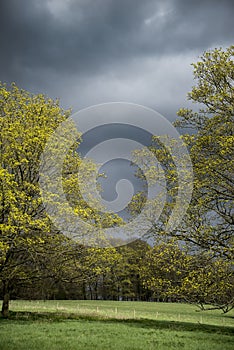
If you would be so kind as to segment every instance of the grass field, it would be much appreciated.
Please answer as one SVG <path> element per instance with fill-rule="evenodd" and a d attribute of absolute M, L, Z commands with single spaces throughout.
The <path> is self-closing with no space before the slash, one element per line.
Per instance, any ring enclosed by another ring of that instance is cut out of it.
<path fill-rule="evenodd" d="M 122 302 L 106 301 L 82 301 L 12 301 L 10 306 L 11 312 L 9 320 L 0 319 L 0 350 L 37 350 L 41 349 L 46 350 L 70 350 L 80 349 L 113 350 L 153 349 L 162 350 L 167 349 L 210 350 L 233 350 L 234 330 L 234 311 L 224 315 L 219 311 L 198 312 L 195 306 L 185 304 L 173 303 Z"/>

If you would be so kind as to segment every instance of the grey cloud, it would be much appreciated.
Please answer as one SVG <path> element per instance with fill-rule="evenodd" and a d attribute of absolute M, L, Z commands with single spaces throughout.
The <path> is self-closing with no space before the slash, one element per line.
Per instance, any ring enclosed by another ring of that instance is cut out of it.
<path fill-rule="evenodd" d="M 205 49 L 215 46 L 228 46 L 232 41 L 233 1 L 201 0 L 197 1 L 179 0 L 145 0 L 111 0 L 46 0 L 42 1 L 20 0 L 0 1 L 0 41 L 1 45 L 0 66 L 0 81 L 15 81 L 21 86 L 34 92 L 44 92 L 54 97 L 59 97 L 64 105 L 72 104 L 77 108 L 78 102 L 70 97 L 73 92 L 77 94 L 80 106 L 112 100 L 128 100 L 153 106 L 154 95 L 160 95 L 160 88 L 155 81 L 159 79 L 162 86 L 162 74 L 171 87 L 169 90 L 176 90 L 178 78 L 174 71 L 178 69 L 185 84 L 181 84 L 181 92 L 188 88 L 188 80 L 192 81 L 192 76 L 186 76 L 188 69 L 184 67 L 185 73 L 181 72 L 181 64 L 178 67 L 178 57 L 181 56 L 181 63 L 187 64 L 188 58 L 194 61 Z M 156 104 L 163 110 L 164 96 Z M 171 58 L 171 68 L 162 62 Z M 153 74 L 148 74 L 150 68 Z"/>

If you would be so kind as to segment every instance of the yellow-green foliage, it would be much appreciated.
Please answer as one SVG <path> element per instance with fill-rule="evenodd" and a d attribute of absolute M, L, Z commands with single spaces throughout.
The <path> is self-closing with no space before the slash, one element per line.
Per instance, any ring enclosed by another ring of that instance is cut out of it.
<path fill-rule="evenodd" d="M 78 246 L 74 248 L 74 242 L 71 242 L 58 232 L 48 217 L 41 199 L 39 180 L 39 172 L 41 161 L 41 155 L 49 138 L 60 123 L 66 120 L 70 113 L 59 106 L 59 100 L 55 101 L 41 94 L 33 95 L 19 88 L 13 83 L 10 88 L 1 83 L 0 88 L 0 127 L 1 131 L 0 142 L 0 246 L 0 280 L 8 291 L 12 290 L 17 281 L 31 279 L 33 275 L 39 277 L 41 269 L 45 274 L 45 265 L 49 267 L 54 275 L 59 272 L 61 265 L 69 266 L 63 262 L 69 260 L 66 254 L 74 255 Z M 95 169 L 94 164 L 90 161 L 82 163 L 76 150 L 80 142 L 80 135 L 77 130 L 77 140 L 66 156 L 63 166 L 63 187 L 69 203 L 69 208 L 82 218 L 101 228 L 121 222 L 118 216 L 109 214 L 103 215 L 98 209 L 90 208 L 82 198 L 79 191 L 79 181 L 77 175 L 79 167 L 83 167 L 83 174 L 87 175 Z M 60 150 L 59 145 L 51 155 L 51 164 L 45 165 L 53 167 L 53 158 Z M 55 195 L 48 195 L 48 201 L 59 201 Z M 58 210 L 62 212 L 66 209 L 60 206 Z M 50 180 L 53 182 L 53 175 Z"/>

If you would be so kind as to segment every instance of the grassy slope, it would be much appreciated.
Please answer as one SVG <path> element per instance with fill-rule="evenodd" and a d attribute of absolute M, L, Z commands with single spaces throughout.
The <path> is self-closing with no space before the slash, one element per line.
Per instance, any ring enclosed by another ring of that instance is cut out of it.
<path fill-rule="evenodd" d="M 99 350 L 110 349 L 130 349 L 144 350 L 153 349 L 162 350 L 167 349 L 210 350 L 228 350 L 233 348 L 233 333 L 234 329 L 230 327 L 233 322 L 233 314 L 222 315 L 217 311 L 205 313 L 196 312 L 194 306 L 182 304 L 171 304 L 119 302 L 66 301 L 28 302 L 19 301 L 11 303 L 11 315 L 10 320 L 0 320 L 0 350 L 23 350 L 28 349 L 32 350 L 93 349 Z"/>

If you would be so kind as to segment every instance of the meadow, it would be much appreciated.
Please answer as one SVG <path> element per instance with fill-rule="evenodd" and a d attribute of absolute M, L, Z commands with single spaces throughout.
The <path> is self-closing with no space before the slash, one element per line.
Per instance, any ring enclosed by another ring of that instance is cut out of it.
<path fill-rule="evenodd" d="M 234 312 L 223 315 L 219 310 L 201 312 L 193 305 L 178 303 L 121 302 L 111 301 L 88 301 L 74 300 L 70 301 L 61 300 L 57 301 L 12 301 L 10 305 L 10 319 L 0 319 L 0 350 L 37 350 L 41 349 L 46 350 L 64 349 L 71 350 L 81 349 L 112 350 L 146 350 L 151 349 L 164 350 L 168 349 L 209 350 L 229 350 L 233 349 L 234 321 Z"/>

